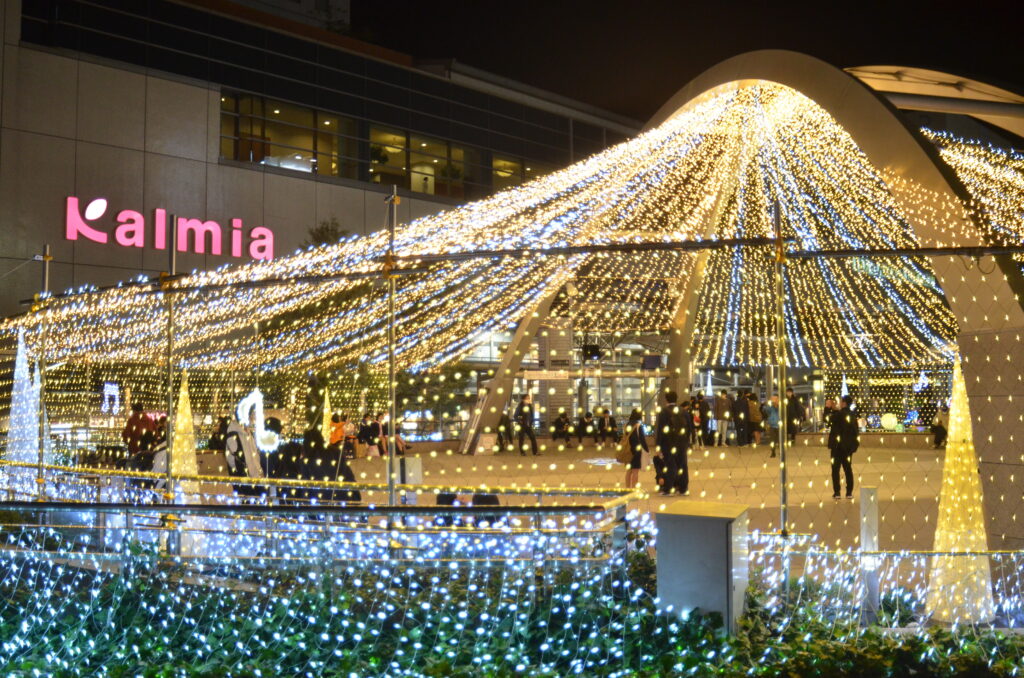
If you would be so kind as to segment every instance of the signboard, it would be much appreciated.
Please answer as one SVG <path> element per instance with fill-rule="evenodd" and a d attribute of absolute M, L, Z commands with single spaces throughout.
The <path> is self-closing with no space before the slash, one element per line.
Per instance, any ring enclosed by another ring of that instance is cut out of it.
<path fill-rule="evenodd" d="M 274 233 L 268 228 L 259 225 L 245 230 L 241 219 L 230 218 L 230 228 L 224 229 L 218 221 L 178 216 L 175 224 L 169 224 L 165 208 L 156 208 L 149 223 L 141 212 L 125 208 L 118 212 L 114 221 L 103 224 L 100 220 L 107 212 L 108 204 L 105 198 L 95 198 L 81 211 L 79 197 L 69 196 L 66 201 L 65 239 L 77 240 L 81 237 L 92 242 L 138 248 L 150 247 L 159 250 L 166 250 L 171 237 L 176 235 L 177 251 L 250 258 L 267 261 L 272 260 L 274 255 Z M 110 225 L 114 225 L 113 233 L 109 232 Z M 169 233 L 168 226 L 176 231 Z"/>

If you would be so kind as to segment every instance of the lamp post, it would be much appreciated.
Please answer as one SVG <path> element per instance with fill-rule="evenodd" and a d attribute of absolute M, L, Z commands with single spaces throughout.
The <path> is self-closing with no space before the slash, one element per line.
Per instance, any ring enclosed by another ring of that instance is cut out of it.
<path fill-rule="evenodd" d="M 168 272 L 163 278 L 161 286 L 166 296 L 167 312 L 166 335 L 166 377 L 167 381 L 166 402 L 167 413 L 165 429 L 166 458 L 167 462 L 166 469 L 165 491 L 164 496 L 168 503 L 173 502 L 175 496 L 172 471 L 173 467 L 173 415 L 174 403 L 173 380 L 174 310 L 173 295 L 170 291 L 171 282 L 176 273 L 177 225 L 176 215 L 172 214 L 169 217 L 168 258 Z"/>
<path fill-rule="evenodd" d="M 781 489 L 780 494 L 780 518 L 781 536 L 788 537 L 788 500 L 786 447 L 788 436 L 788 410 L 785 394 L 787 379 L 787 349 L 786 344 L 784 270 L 786 253 L 781 231 L 781 207 L 777 199 L 774 204 L 773 217 L 773 228 L 775 240 L 775 262 L 776 312 L 775 316 L 776 356 L 778 365 L 776 390 L 779 396 L 778 457 L 779 455 Z"/>
<path fill-rule="evenodd" d="M 38 443 L 37 498 L 40 502 L 45 500 L 45 468 L 46 428 L 45 398 L 46 378 L 46 357 L 45 352 L 46 338 L 45 316 L 41 327 L 38 366 L 39 379 L 40 383 L 38 397 Z M 41 293 L 38 298 L 40 310 L 44 310 L 48 300 L 50 271 L 50 264 L 52 260 L 51 245 L 45 244 L 41 258 L 42 264 L 42 270 Z"/>
<path fill-rule="evenodd" d="M 388 204 L 387 219 L 389 242 L 384 264 L 384 271 L 388 281 L 388 383 L 389 415 L 387 476 L 388 482 L 388 503 L 391 507 L 397 504 L 396 482 L 394 465 L 396 456 L 396 439 L 398 432 L 395 374 L 395 303 L 396 283 L 394 250 L 395 232 L 397 217 L 397 206 L 400 201 L 396 186 L 392 186 L 392 191 L 386 200 Z"/>

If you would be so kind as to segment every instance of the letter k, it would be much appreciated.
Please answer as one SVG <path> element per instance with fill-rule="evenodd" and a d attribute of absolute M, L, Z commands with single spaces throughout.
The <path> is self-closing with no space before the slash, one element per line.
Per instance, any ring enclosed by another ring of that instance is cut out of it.
<path fill-rule="evenodd" d="M 108 234 L 93 228 L 86 223 L 79 211 L 79 202 L 77 197 L 69 196 L 66 203 L 66 240 L 78 240 L 79 233 L 92 241 L 105 244 L 108 240 Z M 106 209 L 106 200 L 99 199 L 90 203 L 86 210 L 90 218 L 94 219 L 102 216 Z M 93 211 L 99 211 L 93 216 Z"/>

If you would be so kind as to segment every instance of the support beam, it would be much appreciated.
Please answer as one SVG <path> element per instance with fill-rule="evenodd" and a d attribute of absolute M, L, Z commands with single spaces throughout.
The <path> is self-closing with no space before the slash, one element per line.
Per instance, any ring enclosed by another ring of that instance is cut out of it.
<path fill-rule="evenodd" d="M 547 294 L 537 305 L 520 323 L 493 377 L 487 385 L 485 394 L 478 406 L 479 411 L 474 416 L 476 424 L 467 429 L 462 441 L 461 454 L 477 454 L 481 434 L 495 432 L 503 410 L 508 403 L 516 375 L 529 348 L 530 343 L 536 336 L 543 322 L 548 316 L 559 291 L 555 289 Z"/>
<path fill-rule="evenodd" d="M 961 115 L 984 116 L 994 116 L 1018 118 L 1024 118 L 1024 104 L 1019 103 L 951 97 L 891 92 L 887 92 L 883 94 L 887 100 L 899 109 L 904 109 Z"/>

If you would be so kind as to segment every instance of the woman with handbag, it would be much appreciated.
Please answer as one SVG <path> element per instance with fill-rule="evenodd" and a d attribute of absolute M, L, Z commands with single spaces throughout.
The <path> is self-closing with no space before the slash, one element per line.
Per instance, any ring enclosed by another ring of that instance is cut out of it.
<path fill-rule="evenodd" d="M 642 421 L 642 413 L 638 410 L 634 409 L 629 418 L 617 457 L 618 461 L 628 465 L 625 480 L 626 488 L 635 488 L 639 481 L 639 471 L 643 466 L 643 455 L 649 451 Z"/>

